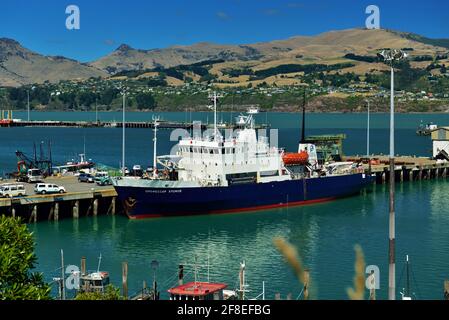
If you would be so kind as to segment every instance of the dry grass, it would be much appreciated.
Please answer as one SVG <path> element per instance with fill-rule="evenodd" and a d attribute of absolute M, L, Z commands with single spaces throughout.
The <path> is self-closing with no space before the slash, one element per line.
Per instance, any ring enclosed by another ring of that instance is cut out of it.
<path fill-rule="evenodd" d="M 310 282 L 310 278 L 309 271 L 303 267 L 303 264 L 299 256 L 295 247 L 282 238 L 278 237 L 273 240 L 276 247 L 284 257 L 287 261 L 294 271 L 297 278 L 303 285 L 303 296 L 306 301 L 309 296 L 308 291 L 308 287 Z"/>
<path fill-rule="evenodd" d="M 365 261 L 363 252 L 360 246 L 356 245 L 354 249 L 356 253 L 355 270 L 355 274 L 353 282 L 354 282 L 354 288 L 348 288 L 347 291 L 348 295 L 351 300 L 363 300 L 365 291 Z"/>
<path fill-rule="evenodd" d="M 295 247 L 288 242 L 284 238 L 278 237 L 273 239 L 274 245 L 283 256 L 294 272 L 300 283 L 304 285 L 304 299 L 308 299 L 308 288 L 310 281 L 309 271 L 305 269 L 301 260 Z M 358 244 L 354 248 L 356 253 L 355 268 L 355 273 L 353 281 L 354 288 L 347 288 L 347 294 L 351 300 L 364 300 L 365 288 L 365 260 L 362 248 Z"/>

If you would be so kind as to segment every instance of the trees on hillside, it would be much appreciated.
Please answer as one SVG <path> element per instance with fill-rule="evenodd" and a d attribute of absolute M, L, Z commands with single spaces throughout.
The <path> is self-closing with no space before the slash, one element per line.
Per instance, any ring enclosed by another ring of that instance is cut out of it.
<path fill-rule="evenodd" d="M 143 110 L 155 109 L 156 103 L 154 97 L 149 93 L 138 93 L 135 97 L 138 109 Z"/>

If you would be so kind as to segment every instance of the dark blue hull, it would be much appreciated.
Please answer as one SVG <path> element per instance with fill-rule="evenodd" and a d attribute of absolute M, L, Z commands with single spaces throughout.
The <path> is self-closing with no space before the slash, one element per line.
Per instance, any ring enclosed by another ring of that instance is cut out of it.
<path fill-rule="evenodd" d="M 173 188 L 163 188 L 127 187 L 115 186 L 119 199 L 122 203 L 126 213 L 131 219 L 143 218 L 226 213 L 244 211 L 254 211 L 279 207 L 301 205 L 327 201 L 356 194 L 372 182 L 372 177 L 362 174 L 353 174 L 351 175 L 333 176 L 300 180 L 295 180 L 267 183 L 258 183 L 235 185 L 223 187 Z"/>

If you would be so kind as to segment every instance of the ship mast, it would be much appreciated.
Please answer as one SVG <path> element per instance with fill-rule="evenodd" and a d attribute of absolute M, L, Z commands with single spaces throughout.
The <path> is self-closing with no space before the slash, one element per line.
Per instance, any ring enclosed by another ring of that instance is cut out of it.
<path fill-rule="evenodd" d="M 405 296 L 407 297 L 411 297 L 410 290 L 410 280 L 409 263 L 409 257 L 410 256 L 406 255 L 406 287 Z"/>
<path fill-rule="evenodd" d="M 306 97 L 306 91 L 304 88 L 303 95 L 303 100 L 302 117 L 302 126 L 301 143 L 304 144 L 305 142 L 305 115 Z"/>
<path fill-rule="evenodd" d="M 213 135 L 214 137 L 214 141 L 217 141 L 218 137 L 217 120 L 217 100 L 219 96 L 217 94 L 215 90 L 212 95 L 209 96 L 209 97 L 213 102 L 214 120 L 214 131 Z"/>

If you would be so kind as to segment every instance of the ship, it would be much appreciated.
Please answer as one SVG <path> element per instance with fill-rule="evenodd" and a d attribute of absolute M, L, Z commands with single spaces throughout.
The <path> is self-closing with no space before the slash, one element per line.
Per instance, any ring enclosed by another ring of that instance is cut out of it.
<path fill-rule="evenodd" d="M 439 129 L 437 128 L 439 127 L 431 122 L 425 125 L 424 125 L 422 121 L 421 122 L 419 126 L 416 131 L 416 134 L 419 136 L 429 136 L 433 130 Z"/>
<path fill-rule="evenodd" d="M 154 133 L 154 168 L 151 178 L 144 179 L 133 177 L 118 177 L 113 179 L 113 184 L 127 216 L 132 219 L 246 212 L 313 204 L 355 195 L 373 182 L 373 178 L 354 163 L 345 163 L 346 170 L 335 170 L 335 166 L 329 166 L 319 163 L 315 145 L 306 142 L 304 138 L 305 107 L 303 110 L 303 136 L 299 144 L 297 155 L 285 152 L 282 148 L 271 146 L 266 136 L 257 135 L 253 113 L 238 116 L 237 120 L 242 128 L 225 138 L 215 125 L 211 133 L 198 134 L 183 138 L 179 141 L 177 154 L 156 156 L 156 125 Z M 211 97 L 214 103 L 214 113 L 217 108 L 217 94 Z"/>

